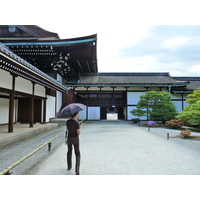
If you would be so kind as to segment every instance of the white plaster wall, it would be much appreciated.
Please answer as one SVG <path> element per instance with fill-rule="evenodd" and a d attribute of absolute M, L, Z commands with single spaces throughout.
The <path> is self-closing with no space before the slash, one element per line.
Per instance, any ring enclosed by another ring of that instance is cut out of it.
<path fill-rule="evenodd" d="M 62 93 L 58 91 L 56 91 L 56 111 L 57 113 L 60 109 L 62 105 Z M 63 80 L 63 79 L 58 73 L 56 77 L 56 78 L 59 83 L 62 84 Z"/>
<path fill-rule="evenodd" d="M 100 107 L 88 107 L 88 120 L 100 120 Z"/>
<path fill-rule="evenodd" d="M 126 91 L 130 91 L 135 90 L 133 91 L 137 90 L 135 91 L 139 90 L 143 90 L 146 91 L 146 88 L 142 87 L 130 87 L 126 89 L 128 90 Z"/>
<path fill-rule="evenodd" d="M 178 113 L 182 111 L 182 101 L 173 101 L 176 107 L 176 110 Z"/>
<path fill-rule="evenodd" d="M 0 86 L 1 88 L 12 89 L 12 77 L 9 72 L 8 72 L 4 70 L 0 69 Z"/>
<path fill-rule="evenodd" d="M 9 99 L 5 99 L 1 98 L 0 101 L 0 124 L 3 124 L 8 123 L 9 109 Z"/>
<path fill-rule="evenodd" d="M 131 104 L 135 105 L 134 104 L 136 105 L 140 99 L 140 96 L 145 94 L 145 92 L 127 92 L 127 105 L 133 105 Z"/>
<path fill-rule="evenodd" d="M 47 98 L 46 107 L 47 105 L 46 109 L 47 107 L 46 112 L 46 119 L 48 123 L 50 118 L 54 118 L 55 116 L 55 99 L 56 101 L 55 97 L 49 96 L 48 94 Z"/>
<path fill-rule="evenodd" d="M 16 82 L 15 86 L 15 90 L 18 91 L 30 94 L 32 94 L 32 83 L 29 81 L 20 77 L 16 77 L 15 84 Z"/>
<path fill-rule="evenodd" d="M 114 88 L 114 91 L 126 91 L 126 88 L 124 87 L 118 87 Z"/>
<path fill-rule="evenodd" d="M 38 84 L 36 84 L 35 87 L 35 92 L 34 90 L 35 95 L 43 97 L 45 97 L 45 93 L 46 93 L 45 87 Z"/>
<path fill-rule="evenodd" d="M 76 90 L 74 91 L 84 91 L 88 90 L 84 87 L 78 87 L 74 89 Z"/>
<path fill-rule="evenodd" d="M 171 95 L 171 99 L 182 99 L 182 95 L 180 94 L 169 94 Z"/>
<path fill-rule="evenodd" d="M 148 91 L 160 91 L 160 88 L 156 87 L 150 87 L 149 86 Z"/>
<path fill-rule="evenodd" d="M 100 88 L 96 87 L 92 87 L 88 88 L 88 91 L 100 91 Z"/>
<path fill-rule="evenodd" d="M 147 120 L 147 116 L 145 116 L 139 117 L 131 114 L 130 111 L 133 111 L 131 110 L 136 109 L 136 106 L 127 106 L 127 120 L 130 120 L 134 118 L 140 118 L 142 120 Z"/>
<path fill-rule="evenodd" d="M 104 87 L 100 90 L 103 91 L 113 91 L 113 88 L 109 87 Z"/>
<path fill-rule="evenodd" d="M 56 111 L 57 113 L 60 109 L 62 105 L 62 93 L 58 91 L 56 93 Z"/>
<path fill-rule="evenodd" d="M 86 116 L 87 108 L 81 111 L 79 111 L 79 120 L 87 119 L 86 118 Z"/>

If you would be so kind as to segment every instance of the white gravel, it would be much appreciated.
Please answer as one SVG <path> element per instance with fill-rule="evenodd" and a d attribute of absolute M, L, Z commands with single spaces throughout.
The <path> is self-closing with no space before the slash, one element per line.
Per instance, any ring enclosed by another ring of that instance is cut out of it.
<path fill-rule="evenodd" d="M 14 144 L 5 147 L 0 150 L 0 171 L 4 171 L 3 170 L 19 160 L 39 147 L 65 130 L 65 129 L 64 125 L 55 129 L 50 130 L 42 133 L 40 133 L 36 136 L 22 140 L 19 141 Z M 35 166 L 43 160 L 47 158 L 49 156 L 56 150 L 59 145 L 60 147 L 62 143 L 63 145 L 64 135 L 61 135 L 61 136 L 52 142 L 52 145 L 51 152 L 48 151 L 48 147 L 46 146 L 42 149 L 29 158 L 19 165 L 10 171 L 15 175 L 28 174 L 29 174 L 29 170 L 34 166 Z"/>
<path fill-rule="evenodd" d="M 200 174 L 200 154 L 199 141 L 188 140 L 174 137 L 178 134 L 178 131 L 174 130 L 159 128 L 151 128 L 149 132 L 147 128 L 134 125 L 127 121 L 88 121 L 83 123 L 80 138 L 81 159 L 80 174 L 83 175 L 196 175 Z M 28 170 L 25 174 L 48 175 L 75 175 L 75 156 L 73 152 L 73 168 L 69 171 L 67 170 L 66 161 L 66 156 L 67 148 L 62 138 L 59 147 L 44 158 L 42 161 Z M 167 131 L 170 135 L 170 139 L 167 141 Z"/>

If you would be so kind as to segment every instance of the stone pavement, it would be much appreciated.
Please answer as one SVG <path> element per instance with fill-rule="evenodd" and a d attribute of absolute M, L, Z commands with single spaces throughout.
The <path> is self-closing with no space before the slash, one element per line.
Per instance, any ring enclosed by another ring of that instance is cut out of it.
<path fill-rule="evenodd" d="M 29 137 L 34 136 L 38 134 L 58 127 L 58 124 L 56 123 L 47 123 L 45 124 L 34 124 L 34 126 L 30 128 L 29 125 L 30 124 L 14 124 L 13 132 L 12 133 L 8 133 L 8 125 L 1 125 L 0 128 L 0 149 L 7 145 L 13 144 L 14 143 L 20 140 L 25 139 Z"/>
<path fill-rule="evenodd" d="M 80 174 L 83 175 L 196 175 L 200 174 L 200 154 L 199 141 L 187 140 L 175 137 L 178 133 L 178 131 L 161 128 L 153 128 L 149 131 L 144 127 L 139 127 L 128 121 L 110 121 L 87 121 L 82 124 L 81 129 L 80 141 L 81 159 Z M 67 170 L 66 157 L 67 148 L 64 142 L 54 152 L 36 166 L 32 167 L 29 171 L 29 174 L 42 175 L 75 175 L 75 156 L 73 152 L 73 168 L 69 171 Z M 166 135 L 168 131 L 170 135 L 170 139 L 168 141 Z"/>

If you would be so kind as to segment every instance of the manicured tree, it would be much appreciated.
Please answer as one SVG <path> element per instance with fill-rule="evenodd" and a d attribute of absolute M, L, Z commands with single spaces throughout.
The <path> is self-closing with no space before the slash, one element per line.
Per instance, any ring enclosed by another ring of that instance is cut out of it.
<path fill-rule="evenodd" d="M 187 122 L 191 122 L 193 123 L 200 124 L 200 100 L 198 101 L 196 101 L 196 102 L 189 105 L 185 107 L 183 111 L 177 115 L 176 119 L 177 118 Z"/>
<path fill-rule="evenodd" d="M 180 120 L 186 121 L 192 123 L 200 124 L 200 89 L 199 87 L 196 91 L 195 89 L 193 93 L 188 95 L 187 97 L 190 97 L 185 101 L 191 104 L 187 106 L 186 106 L 183 111 L 179 113 L 180 114 L 175 117 L 178 119 L 182 119 Z"/>
<path fill-rule="evenodd" d="M 158 91 L 147 91 L 145 95 L 140 96 L 140 100 L 138 103 L 136 107 L 138 109 L 134 109 L 130 112 L 134 115 L 139 116 L 137 117 L 148 115 L 148 119 L 155 121 L 162 121 L 163 123 L 170 119 L 175 118 L 176 114 L 176 110 L 175 106 L 171 100 L 171 97 L 169 93 L 168 92 Z"/>
<path fill-rule="evenodd" d="M 189 103 L 194 103 L 200 100 L 200 88 L 196 89 L 198 90 L 193 90 L 195 91 L 191 94 L 187 95 L 188 99 L 185 101 Z"/>

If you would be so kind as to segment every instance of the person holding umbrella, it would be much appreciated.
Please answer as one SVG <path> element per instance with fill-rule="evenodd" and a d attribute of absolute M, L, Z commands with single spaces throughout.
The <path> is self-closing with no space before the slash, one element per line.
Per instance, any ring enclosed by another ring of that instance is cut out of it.
<path fill-rule="evenodd" d="M 68 138 L 67 141 L 68 148 L 67 157 L 67 161 L 68 169 L 69 171 L 72 167 L 72 146 L 73 144 L 74 148 L 76 158 L 76 162 L 75 169 L 76 175 L 78 175 L 80 174 L 79 170 L 80 166 L 80 156 L 79 141 L 80 129 L 80 125 L 78 121 L 77 122 L 78 116 L 78 112 L 71 115 L 71 119 L 67 120 L 66 124 L 67 128 L 68 135 L 67 138 Z"/>
<path fill-rule="evenodd" d="M 74 149 L 76 158 L 76 162 L 75 169 L 76 175 L 78 175 L 80 174 L 79 170 L 80 166 L 80 156 L 79 141 L 80 129 L 80 125 L 78 121 L 77 120 L 79 116 L 78 112 L 84 109 L 86 106 L 82 104 L 78 103 L 73 103 L 64 107 L 59 114 L 59 117 L 66 117 L 71 115 L 71 119 L 67 120 L 66 125 L 67 128 L 66 133 L 68 134 L 67 137 L 67 144 L 68 148 L 67 157 L 67 163 L 68 169 L 69 171 L 72 167 L 72 148 L 74 145 Z"/>

